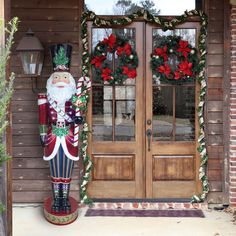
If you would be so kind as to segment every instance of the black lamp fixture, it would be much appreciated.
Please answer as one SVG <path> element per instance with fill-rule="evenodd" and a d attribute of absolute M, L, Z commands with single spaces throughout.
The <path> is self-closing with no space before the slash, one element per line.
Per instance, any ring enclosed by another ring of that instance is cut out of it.
<path fill-rule="evenodd" d="M 36 89 L 37 87 L 37 79 L 41 74 L 43 65 L 44 57 L 44 49 L 41 43 L 38 38 L 34 35 L 34 33 L 30 28 L 27 33 L 25 35 L 20 41 L 16 49 L 16 50 L 19 54 L 23 69 L 24 74 L 32 78 L 32 88 L 33 92 L 36 92 L 33 85 L 33 79 L 35 79 L 36 85 Z"/>

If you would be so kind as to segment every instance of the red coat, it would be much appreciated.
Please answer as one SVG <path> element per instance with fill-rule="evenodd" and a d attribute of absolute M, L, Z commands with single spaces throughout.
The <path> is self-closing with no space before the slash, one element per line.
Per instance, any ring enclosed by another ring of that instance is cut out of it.
<path fill-rule="evenodd" d="M 61 145 L 65 154 L 69 159 L 73 160 L 77 160 L 79 159 L 78 152 L 78 147 L 74 146 L 74 122 L 69 123 L 68 121 L 65 121 L 65 125 L 69 128 L 69 131 L 67 135 L 63 136 L 57 136 L 53 133 L 52 128 L 53 124 L 54 126 L 58 120 L 58 116 L 57 112 L 48 102 L 46 94 L 39 94 L 38 98 L 39 114 L 39 122 L 41 127 L 46 127 L 47 132 L 46 133 L 45 145 L 44 152 L 44 160 L 50 160 L 55 157 L 57 153 L 60 146 Z M 64 105 L 65 105 L 65 109 L 64 112 L 73 120 L 74 120 L 75 114 L 75 110 L 73 109 L 71 101 L 66 101 Z"/>

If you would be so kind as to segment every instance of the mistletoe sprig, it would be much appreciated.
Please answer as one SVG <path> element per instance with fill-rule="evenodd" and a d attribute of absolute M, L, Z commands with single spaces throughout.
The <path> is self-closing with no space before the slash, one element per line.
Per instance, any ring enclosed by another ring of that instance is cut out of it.
<path fill-rule="evenodd" d="M 198 62 L 197 49 L 191 46 L 188 41 L 184 41 L 178 36 L 163 36 L 161 42 L 159 46 L 155 48 L 151 55 L 151 66 L 154 78 L 160 78 L 160 81 L 167 83 L 179 84 L 186 82 L 190 82 L 194 80 L 197 74 L 198 70 Z"/>
<path fill-rule="evenodd" d="M 200 92 L 198 108 L 198 118 L 200 127 L 199 132 L 199 137 L 198 141 L 199 145 L 198 150 L 201 157 L 199 173 L 199 178 L 202 183 L 202 193 L 198 195 L 194 195 L 192 198 L 192 202 L 200 202 L 204 201 L 209 191 L 209 186 L 206 171 L 207 173 L 207 165 L 208 157 L 206 148 L 205 135 L 205 124 L 203 115 L 204 109 L 205 97 L 207 89 L 207 85 L 205 76 L 206 58 L 206 48 L 207 26 L 207 18 L 206 14 L 202 11 L 195 10 L 189 11 L 185 11 L 183 15 L 173 18 L 169 20 L 164 17 L 155 16 L 151 14 L 145 10 L 141 10 L 137 12 L 127 16 L 123 16 L 118 18 L 105 19 L 96 15 L 93 11 L 87 11 L 83 13 L 81 20 L 81 30 L 82 28 L 81 36 L 83 45 L 82 62 L 82 75 L 89 77 L 90 59 L 88 39 L 87 24 L 87 20 L 91 20 L 96 27 L 112 27 L 123 26 L 131 24 L 135 19 L 140 18 L 147 22 L 160 27 L 163 31 L 176 29 L 175 27 L 187 21 L 190 17 L 195 16 L 199 16 L 200 20 L 200 32 L 198 42 L 199 57 L 198 72 L 196 76 L 197 80 L 200 85 Z M 88 182 L 91 175 L 92 165 L 90 157 L 86 155 L 84 162 L 86 169 L 84 177 L 87 180 L 82 182 L 80 191 L 81 197 L 81 201 L 90 203 L 91 202 L 87 194 L 86 186 Z M 86 154 L 85 150 L 84 155 Z"/>
<path fill-rule="evenodd" d="M 102 78 L 103 81 L 108 83 L 112 85 L 115 84 L 123 84 L 124 81 L 129 78 L 133 79 L 137 76 L 136 70 L 138 63 L 138 59 L 137 54 L 132 47 L 128 41 L 128 40 L 117 37 L 112 33 L 109 37 L 105 38 L 96 45 L 93 55 L 91 63 L 94 69 L 97 78 Z M 111 67 L 107 61 L 107 53 L 117 54 L 118 59 L 117 67 L 113 72 Z"/>

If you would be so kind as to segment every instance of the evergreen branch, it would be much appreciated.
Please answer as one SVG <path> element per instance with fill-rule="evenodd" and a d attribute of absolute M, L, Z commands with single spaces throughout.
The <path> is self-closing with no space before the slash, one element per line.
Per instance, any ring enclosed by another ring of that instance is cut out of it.
<path fill-rule="evenodd" d="M 10 159 L 10 157 L 6 152 L 5 142 L 3 140 L 5 133 L 4 133 L 8 124 L 8 122 L 6 119 L 7 113 L 7 109 L 11 99 L 13 91 L 13 84 L 15 76 L 13 72 L 10 76 L 8 80 L 6 77 L 6 68 L 9 58 L 10 58 L 11 48 L 14 42 L 14 35 L 17 30 L 18 24 L 18 19 L 19 18 L 15 17 L 6 25 L 8 26 L 4 29 L 6 33 L 7 37 L 5 41 L 5 45 L 1 46 L 0 51 L 0 142 L 1 140 L 0 147 L 0 175 L 2 171 L 2 163 Z M 0 212 L 4 211 L 6 209 L 5 208 L 1 202 L 0 204 Z M 3 27 L 3 20 L 0 19 L 0 31 L 2 31 Z"/>

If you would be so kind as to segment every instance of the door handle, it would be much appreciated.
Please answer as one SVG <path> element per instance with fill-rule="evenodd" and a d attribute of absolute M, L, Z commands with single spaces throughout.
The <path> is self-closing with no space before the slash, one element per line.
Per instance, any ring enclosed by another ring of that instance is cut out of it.
<path fill-rule="evenodd" d="M 151 139 L 152 134 L 152 130 L 151 129 L 147 129 L 146 133 L 148 141 L 148 151 L 150 151 Z"/>

